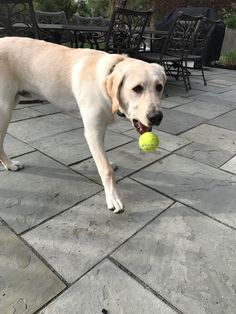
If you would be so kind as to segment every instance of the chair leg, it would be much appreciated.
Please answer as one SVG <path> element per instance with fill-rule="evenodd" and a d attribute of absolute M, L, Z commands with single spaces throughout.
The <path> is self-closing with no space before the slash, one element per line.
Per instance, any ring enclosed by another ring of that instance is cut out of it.
<path fill-rule="evenodd" d="M 205 87 L 207 84 L 204 73 L 202 61 L 200 66 L 201 70 L 204 83 Z"/>

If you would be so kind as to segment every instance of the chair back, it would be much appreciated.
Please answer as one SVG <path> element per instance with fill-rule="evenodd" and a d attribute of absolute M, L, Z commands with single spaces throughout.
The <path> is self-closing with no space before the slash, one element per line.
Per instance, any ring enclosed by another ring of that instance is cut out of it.
<path fill-rule="evenodd" d="M 216 21 L 210 20 L 204 17 L 198 24 L 198 27 L 196 28 L 195 35 L 194 35 L 192 48 L 190 53 L 201 57 L 204 59 L 206 55 L 211 35 L 218 21 Z"/>
<path fill-rule="evenodd" d="M 74 16 L 73 14 L 73 19 L 72 19 L 75 24 L 89 26 L 103 26 L 103 18 L 101 16 L 97 17 L 83 17 L 75 14 Z"/>
<path fill-rule="evenodd" d="M 183 14 L 184 13 L 180 13 L 173 22 L 170 28 L 170 30 L 162 47 L 162 54 L 166 54 L 176 56 L 185 57 L 190 51 L 193 44 L 193 41 L 198 24 L 201 18 L 200 16 L 196 17 Z"/>
<path fill-rule="evenodd" d="M 35 9 L 35 14 L 37 23 L 40 24 L 68 24 L 68 20 L 67 19 L 64 11 L 51 12 L 47 12 L 36 10 Z"/>
<path fill-rule="evenodd" d="M 141 44 L 143 41 L 143 33 L 148 21 L 152 14 L 152 10 L 146 11 L 137 11 L 126 9 L 119 7 L 115 7 L 112 15 L 107 34 L 105 40 L 105 51 L 117 53 L 130 53 L 139 51 Z"/>
<path fill-rule="evenodd" d="M 34 11 L 33 7 L 32 0 L 1 0 L 0 3 L 0 37 L 9 36 L 15 36 L 28 37 L 39 38 L 39 31 L 37 25 Z"/>

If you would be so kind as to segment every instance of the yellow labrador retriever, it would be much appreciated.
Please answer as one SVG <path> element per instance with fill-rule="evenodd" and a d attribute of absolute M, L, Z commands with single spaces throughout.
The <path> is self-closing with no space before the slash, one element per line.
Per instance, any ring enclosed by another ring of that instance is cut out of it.
<path fill-rule="evenodd" d="M 79 107 L 84 125 L 85 136 L 94 159 L 104 187 L 107 205 L 109 209 L 116 213 L 122 212 L 124 208 L 117 190 L 114 174 L 104 149 L 104 135 L 108 124 L 112 122 L 114 113 L 120 110 L 131 122 L 140 134 L 150 129 L 152 125 L 158 125 L 162 119 L 160 100 L 166 79 L 163 68 L 156 64 L 149 64 L 145 62 L 127 57 L 126 55 L 110 54 L 100 51 L 88 49 L 74 49 L 34 39 L 11 37 L 0 38 L 0 160 L 6 169 L 14 171 L 21 169 L 22 165 L 18 161 L 10 160 L 4 151 L 3 142 L 11 118 L 12 112 L 18 102 L 21 95 L 34 94 L 46 99 L 50 102 L 65 108 L 76 103 Z"/>

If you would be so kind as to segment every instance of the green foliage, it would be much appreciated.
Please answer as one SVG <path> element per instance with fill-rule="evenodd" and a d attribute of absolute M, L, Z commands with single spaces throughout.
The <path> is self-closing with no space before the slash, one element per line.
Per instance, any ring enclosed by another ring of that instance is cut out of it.
<path fill-rule="evenodd" d="M 230 50 L 220 57 L 220 64 L 226 65 L 228 66 L 232 66 L 232 65 L 236 66 L 236 50 Z"/>
<path fill-rule="evenodd" d="M 77 3 L 73 0 L 33 0 L 35 9 L 37 9 L 43 11 L 47 11 L 51 12 L 56 11 L 64 11 L 68 19 L 70 19 L 77 9 Z"/>
<path fill-rule="evenodd" d="M 94 16 L 98 16 L 109 17 L 111 16 L 111 12 L 112 2 L 111 0 L 87 0 L 87 4 L 91 11 L 91 15 Z M 81 13 L 79 12 L 78 12 L 79 14 Z"/>
<path fill-rule="evenodd" d="M 89 6 L 87 1 L 85 0 L 81 0 L 78 4 L 78 6 L 77 11 L 80 16 L 85 16 L 83 17 L 90 16 L 92 15 L 91 10 L 91 8 Z"/>
<path fill-rule="evenodd" d="M 225 21 L 225 23 L 227 27 L 232 29 L 236 29 L 236 13 L 233 14 L 229 16 L 231 17 L 228 17 Z"/>

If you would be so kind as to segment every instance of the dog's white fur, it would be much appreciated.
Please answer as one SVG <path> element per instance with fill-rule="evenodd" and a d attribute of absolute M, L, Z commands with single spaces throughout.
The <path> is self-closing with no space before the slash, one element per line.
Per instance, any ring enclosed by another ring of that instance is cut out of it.
<path fill-rule="evenodd" d="M 12 37 L 0 38 L 0 160 L 6 169 L 15 171 L 21 169 L 22 165 L 18 161 L 10 160 L 4 151 L 3 143 L 13 110 L 19 101 L 20 95 L 25 93 L 34 94 L 46 99 L 50 102 L 66 109 L 75 104 L 79 106 L 84 125 L 85 136 L 101 177 L 105 190 L 107 206 L 115 212 L 123 212 L 123 205 L 117 191 L 114 174 L 104 149 L 104 135 L 108 124 L 113 121 L 113 115 L 119 108 L 132 122 L 134 118 L 147 126 L 151 125 L 146 115 L 152 111 L 159 110 L 162 91 L 158 91 L 156 86 L 164 85 L 166 78 L 163 68 L 156 64 L 151 64 L 122 55 L 108 53 L 87 49 L 74 49 L 33 39 Z M 142 92 L 134 92 L 134 86 L 142 85 Z"/>

